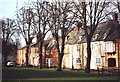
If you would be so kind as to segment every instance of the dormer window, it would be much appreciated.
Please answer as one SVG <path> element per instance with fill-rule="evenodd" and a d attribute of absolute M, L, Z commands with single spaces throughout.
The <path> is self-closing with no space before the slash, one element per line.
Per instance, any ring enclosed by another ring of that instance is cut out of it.
<path fill-rule="evenodd" d="M 79 41 L 82 41 L 83 37 L 84 36 L 79 36 Z"/>
<path fill-rule="evenodd" d="M 96 40 L 98 38 L 99 34 L 95 34 L 95 37 L 94 35 L 93 40 Z"/>

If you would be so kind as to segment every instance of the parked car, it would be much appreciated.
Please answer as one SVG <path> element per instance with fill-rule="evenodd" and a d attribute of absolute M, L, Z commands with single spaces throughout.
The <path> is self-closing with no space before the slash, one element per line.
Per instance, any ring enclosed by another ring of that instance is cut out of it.
<path fill-rule="evenodd" d="M 13 62 L 7 62 L 7 66 L 10 67 L 16 66 L 15 65 L 15 63 Z"/>

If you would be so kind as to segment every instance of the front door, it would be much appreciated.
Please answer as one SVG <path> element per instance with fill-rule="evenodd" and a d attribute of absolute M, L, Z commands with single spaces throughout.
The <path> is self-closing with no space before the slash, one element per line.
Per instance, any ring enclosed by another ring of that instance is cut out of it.
<path fill-rule="evenodd" d="M 114 58 L 108 58 L 108 67 L 115 67 L 116 65 L 116 59 Z"/>
<path fill-rule="evenodd" d="M 46 63 L 47 67 L 51 67 L 52 59 L 53 58 L 46 58 Z"/>
<path fill-rule="evenodd" d="M 51 63 L 50 59 L 51 60 L 49 57 L 48 62 L 48 67 L 50 67 L 50 61 Z"/>

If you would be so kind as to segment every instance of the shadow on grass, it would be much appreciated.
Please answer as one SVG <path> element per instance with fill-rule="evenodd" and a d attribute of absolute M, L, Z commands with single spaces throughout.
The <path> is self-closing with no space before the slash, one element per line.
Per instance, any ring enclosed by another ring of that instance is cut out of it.
<path fill-rule="evenodd" d="M 48 78 L 57 80 L 58 79 L 69 79 L 67 80 L 71 79 L 76 80 L 74 79 L 80 78 L 84 78 L 88 79 L 86 78 L 91 78 L 91 80 L 95 79 L 96 78 L 105 78 L 105 79 L 107 78 L 108 80 L 112 78 L 115 80 L 117 80 L 117 76 L 108 76 L 110 77 L 106 76 L 101 76 L 97 74 L 87 74 L 82 72 L 74 71 L 57 71 L 54 69 L 41 69 L 43 70 L 36 68 L 3 68 L 2 79 L 4 80 L 15 79 L 13 80 L 24 79 L 31 79 L 35 80 L 36 79 L 40 80 L 41 79 L 45 79 L 47 80 Z"/>

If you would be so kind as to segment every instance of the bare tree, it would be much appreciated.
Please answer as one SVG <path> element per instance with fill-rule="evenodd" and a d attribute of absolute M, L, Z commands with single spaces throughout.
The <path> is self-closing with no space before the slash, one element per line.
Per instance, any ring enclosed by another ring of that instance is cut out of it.
<path fill-rule="evenodd" d="M 41 2 L 38 0 L 36 1 L 38 2 L 34 2 L 33 5 L 34 10 L 35 14 L 35 23 L 37 31 L 37 35 L 39 48 L 39 59 L 40 67 L 38 68 L 42 69 L 42 55 L 43 51 L 42 53 L 43 49 L 43 46 L 44 40 L 46 36 L 46 35 L 50 30 L 47 24 L 48 24 L 48 17 L 47 8 L 48 4 L 47 6 L 48 2 L 44 2 L 46 1 L 42 2 L 41 0 Z"/>
<path fill-rule="evenodd" d="M 33 38 L 34 38 L 35 34 L 36 34 L 36 30 L 34 24 L 34 15 L 33 10 L 30 6 L 28 7 L 29 6 L 26 6 L 22 7 L 19 11 L 19 13 L 17 13 L 17 24 L 19 28 L 20 32 L 22 35 L 24 39 L 27 46 L 26 53 L 26 66 L 28 66 L 28 58 L 29 48 Z"/>
<path fill-rule="evenodd" d="M 91 44 L 92 38 L 97 27 L 100 22 L 106 20 L 106 18 L 111 14 L 112 8 L 111 10 L 107 7 L 109 7 L 109 2 L 107 2 L 105 0 L 101 1 L 97 2 L 98 1 L 92 2 L 93 1 L 89 2 L 83 2 L 75 3 L 75 7 L 78 12 L 79 13 L 77 13 L 80 20 L 80 23 L 81 21 L 83 26 L 82 29 L 84 29 L 85 37 L 86 37 L 87 47 L 87 63 L 85 72 L 88 73 L 90 73 L 90 69 L 91 55 Z"/>
<path fill-rule="evenodd" d="M 117 0 L 117 5 L 118 11 L 120 14 L 120 1 L 118 0 Z"/>
<path fill-rule="evenodd" d="M 14 20 L 7 18 L 8 19 L 3 19 L 1 22 L 1 24 L 2 36 L 1 36 L 4 42 L 5 41 L 6 43 L 10 43 L 8 42 L 10 41 L 12 36 L 13 36 L 16 31 L 16 24 L 15 20 Z"/>
<path fill-rule="evenodd" d="M 12 49 L 13 48 L 9 45 L 16 45 L 12 43 L 14 43 L 14 42 L 12 38 L 14 35 L 16 31 L 16 24 L 15 20 L 7 18 L 8 19 L 4 19 L 0 21 L 1 35 L 0 37 L 2 38 L 2 52 L 4 60 L 5 65 L 6 65 L 7 59 L 7 57 L 10 53 Z"/>
<path fill-rule="evenodd" d="M 50 15 L 49 20 L 49 26 L 51 30 L 52 35 L 56 42 L 56 46 L 58 51 L 58 64 L 57 71 L 61 71 L 62 70 L 61 65 L 62 65 L 62 61 L 64 54 L 65 40 L 68 34 L 72 31 L 75 26 L 75 22 L 76 16 L 74 12 L 73 13 L 74 8 L 73 10 L 73 6 L 72 2 L 64 2 L 66 3 L 56 1 L 49 4 L 49 11 Z"/>

